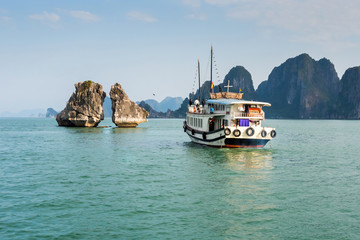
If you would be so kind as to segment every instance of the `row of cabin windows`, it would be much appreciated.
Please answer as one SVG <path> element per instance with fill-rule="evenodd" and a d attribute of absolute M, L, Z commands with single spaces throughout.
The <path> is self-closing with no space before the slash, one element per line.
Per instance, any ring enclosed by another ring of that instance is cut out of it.
<path fill-rule="evenodd" d="M 189 125 L 195 127 L 202 128 L 203 124 L 203 120 L 198 118 L 191 117 L 187 117 L 187 121 Z"/>

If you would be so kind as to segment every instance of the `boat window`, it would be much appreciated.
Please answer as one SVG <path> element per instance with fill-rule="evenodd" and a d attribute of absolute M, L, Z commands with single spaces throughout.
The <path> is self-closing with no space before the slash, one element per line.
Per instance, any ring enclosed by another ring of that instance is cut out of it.
<path fill-rule="evenodd" d="M 226 114 L 230 114 L 230 107 L 226 107 Z"/>
<path fill-rule="evenodd" d="M 228 120 L 227 119 L 223 119 L 223 123 L 222 126 L 224 127 L 228 126 Z"/>

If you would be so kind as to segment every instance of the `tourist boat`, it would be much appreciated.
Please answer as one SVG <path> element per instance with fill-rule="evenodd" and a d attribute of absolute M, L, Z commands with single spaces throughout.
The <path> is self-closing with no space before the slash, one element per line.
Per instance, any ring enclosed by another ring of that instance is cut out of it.
<path fill-rule="evenodd" d="M 193 104 L 190 100 L 183 128 L 193 142 L 206 145 L 217 147 L 250 148 L 257 148 L 264 147 L 266 143 L 276 136 L 276 132 L 274 128 L 268 127 L 263 127 L 261 122 L 265 120 L 265 114 L 262 108 L 271 106 L 271 103 L 242 100 L 243 93 L 239 93 L 229 92 L 230 84 L 226 85 L 227 92 L 210 93 L 210 99 L 201 101 L 200 88 L 200 73 L 199 75 L 199 99 L 196 99 Z M 212 68 L 212 47 L 211 49 L 211 70 Z M 211 75 L 211 86 L 213 86 Z M 198 68 L 200 68 L 199 61 Z"/>

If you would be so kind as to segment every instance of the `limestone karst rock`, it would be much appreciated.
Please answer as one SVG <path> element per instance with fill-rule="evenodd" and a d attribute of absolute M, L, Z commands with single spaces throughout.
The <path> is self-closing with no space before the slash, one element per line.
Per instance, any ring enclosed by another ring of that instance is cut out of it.
<path fill-rule="evenodd" d="M 250 100 L 254 100 L 256 95 L 253 84 L 253 82 L 251 74 L 242 66 L 235 66 L 237 67 L 233 67 L 225 77 L 223 82 L 221 85 L 222 90 L 225 91 L 228 89 L 224 86 L 228 86 L 228 83 L 233 86 L 230 89 L 230 91 L 235 92 L 239 92 L 239 91 L 243 92 L 243 99 Z"/>
<path fill-rule="evenodd" d="M 56 118 L 56 117 L 58 113 L 59 112 L 57 112 L 52 108 L 48 108 L 45 116 L 47 118 Z"/>
<path fill-rule="evenodd" d="M 232 86 L 229 89 L 229 91 L 238 93 L 240 89 L 244 94 L 243 98 L 247 100 L 255 100 L 256 93 L 254 89 L 252 77 L 250 73 L 242 66 L 236 66 L 231 69 L 225 77 L 222 83 L 215 85 L 216 83 L 214 80 L 214 92 L 219 92 L 219 90 L 226 92 L 228 83 Z M 209 99 L 211 90 L 211 81 L 205 81 L 201 87 L 201 99 Z M 199 95 L 199 89 L 194 94 L 190 94 L 189 97 L 193 99 L 197 99 Z"/>
<path fill-rule="evenodd" d="M 113 110 L 112 121 L 119 127 L 135 127 L 139 124 L 143 122 L 147 122 L 146 118 L 150 115 L 146 110 L 136 104 L 135 102 L 131 101 L 119 83 L 115 83 L 111 88 L 110 93 L 110 97 L 112 101 L 112 112 Z"/>
<path fill-rule="evenodd" d="M 65 109 L 60 112 L 56 117 L 59 126 L 78 127 L 95 127 L 104 119 L 103 106 L 104 99 L 106 95 L 102 88 L 102 85 L 91 81 L 83 81 L 75 84 L 75 91 L 70 98 L 67 103 Z"/>
<path fill-rule="evenodd" d="M 338 118 L 343 119 L 360 119 L 360 66 L 356 66 L 358 67 L 353 67 L 346 70 L 341 80 L 340 85 L 340 91 L 338 100 L 337 109 Z"/>
<path fill-rule="evenodd" d="M 317 61 L 312 58 L 307 54 L 302 54 L 294 58 L 289 59 L 279 66 L 274 68 L 269 76 L 267 81 L 262 82 L 258 87 L 257 92 L 258 101 L 262 101 L 269 102 L 273 105 L 266 112 L 268 118 L 312 119 L 323 119 L 334 118 L 335 107 L 339 90 L 340 81 L 333 65 L 328 59 L 323 58 Z"/>

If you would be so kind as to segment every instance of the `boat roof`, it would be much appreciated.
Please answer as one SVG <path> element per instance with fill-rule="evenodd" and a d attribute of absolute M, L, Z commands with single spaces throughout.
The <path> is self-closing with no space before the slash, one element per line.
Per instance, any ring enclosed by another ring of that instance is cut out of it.
<path fill-rule="evenodd" d="M 225 99 L 210 99 L 206 101 L 206 103 L 215 104 L 229 105 L 238 104 L 251 104 L 255 105 L 266 106 L 270 107 L 271 105 L 270 103 L 264 102 L 246 100 L 232 99 L 227 99 L 223 98 Z"/>

